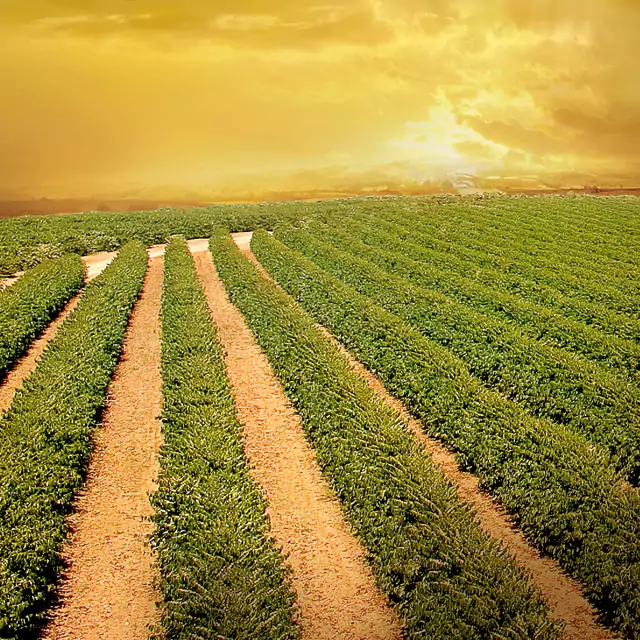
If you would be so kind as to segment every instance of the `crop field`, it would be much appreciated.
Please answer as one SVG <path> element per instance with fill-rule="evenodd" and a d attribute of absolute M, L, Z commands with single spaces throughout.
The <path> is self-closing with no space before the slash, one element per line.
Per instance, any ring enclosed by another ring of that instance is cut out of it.
<path fill-rule="evenodd" d="M 640 639 L 640 199 L 623 196 L 441 196 L 365 198 L 138 212 L 13 218 L 0 225 L 0 381 L 0 640 L 84 638 L 290 640 L 465 640 Z"/>

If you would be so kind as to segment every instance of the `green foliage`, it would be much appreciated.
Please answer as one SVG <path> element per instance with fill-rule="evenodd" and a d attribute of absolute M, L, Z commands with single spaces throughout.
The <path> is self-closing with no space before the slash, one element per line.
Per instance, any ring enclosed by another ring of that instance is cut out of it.
<path fill-rule="evenodd" d="M 231 638 L 251 640 L 297 639 L 300 635 L 293 616 L 294 597 L 289 587 L 287 571 L 269 533 L 264 501 L 258 488 L 251 479 L 243 451 L 241 429 L 235 418 L 233 399 L 228 386 L 222 353 L 192 261 L 184 240 L 175 239 L 166 250 L 162 315 L 163 327 L 162 360 L 164 407 L 163 411 L 164 441 L 160 460 L 162 469 L 157 492 L 154 497 L 156 531 L 154 539 L 158 552 L 164 601 L 162 608 L 163 638 L 179 640 L 199 638 Z"/>
<path fill-rule="evenodd" d="M 480 477 L 483 486 L 507 507 L 531 541 L 584 583 L 586 594 L 608 620 L 630 638 L 640 638 L 640 494 L 622 483 L 606 453 L 559 424 L 531 417 L 515 404 L 484 388 L 455 356 L 345 284 L 323 272 L 310 261 L 263 232 L 255 232 L 251 247 L 272 276 L 309 312 L 324 325 L 372 371 L 382 378 L 390 391 L 405 402 L 430 434 L 443 440 L 458 452 L 460 463 Z"/>
<path fill-rule="evenodd" d="M 44 609 L 52 600 L 56 581 L 62 564 L 60 552 L 67 531 L 66 516 L 70 511 L 75 494 L 82 484 L 92 447 L 91 432 L 99 419 L 108 385 L 119 358 L 130 313 L 141 290 L 147 265 L 147 255 L 142 245 L 136 242 L 124 246 L 117 259 L 97 278 L 89 284 L 79 304 L 49 346 L 34 372 L 17 393 L 11 406 L 0 422 L 0 639 L 33 638 L 44 617 Z"/>
<path fill-rule="evenodd" d="M 543 200 L 533 200 L 525 216 L 515 221 L 508 218 L 516 199 L 509 199 L 490 206 L 481 207 L 466 205 L 436 209 L 432 206 L 423 206 L 395 211 L 388 209 L 382 217 L 411 230 L 417 243 L 439 252 L 450 253 L 479 269 L 488 269 L 488 273 L 499 273 L 503 282 L 513 289 L 546 289 L 581 300 L 586 304 L 597 303 L 624 313 L 638 316 L 637 279 L 640 273 L 629 263 L 622 269 L 604 257 L 596 258 L 598 269 L 593 268 L 594 255 L 588 256 L 567 254 L 567 245 L 576 238 L 584 242 L 589 233 L 589 228 L 564 225 L 562 237 L 549 237 L 545 228 L 551 207 L 548 207 L 544 220 L 535 221 L 535 210 Z M 629 276 L 635 271 L 636 282 Z M 560 219 L 564 214 L 564 209 L 560 208 Z"/>
<path fill-rule="evenodd" d="M 425 230 L 408 214 L 407 207 L 398 202 L 364 211 L 358 208 L 348 215 L 358 221 L 368 221 L 374 231 L 383 230 L 401 243 L 403 253 L 417 260 L 440 266 L 498 291 L 515 295 L 530 302 L 595 327 L 607 333 L 625 339 L 640 340 L 640 320 L 638 313 L 640 298 L 629 293 L 629 286 L 622 287 L 622 293 L 632 311 L 623 312 L 591 298 L 585 293 L 590 291 L 594 281 L 599 277 L 599 264 L 596 257 L 590 257 L 595 262 L 592 277 L 583 282 L 583 286 L 563 292 L 542 282 L 525 278 L 517 271 L 520 263 L 512 258 L 500 267 L 487 263 L 486 253 L 499 236 L 499 232 L 491 233 L 490 229 L 480 226 L 484 231 L 485 252 L 475 252 L 474 256 L 465 255 L 466 235 L 456 230 L 464 211 L 457 202 L 439 209 L 441 234 L 446 236 L 446 240 L 440 240 L 435 230 Z M 563 249 L 562 244 L 564 238 L 548 240 L 556 250 L 557 269 L 562 270 Z M 328 221 L 335 218 L 337 211 L 323 217 Z M 623 270 L 628 282 L 633 282 L 628 271 Z M 414 207 L 421 211 L 421 203 L 418 199 Z M 346 219 L 345 229 L 350 229 L 350 219 Z M 573 234 L 580 238 L 581 231 L 574 229 Z M 549 218 L 555 212 L 551 207 L 547 213 Z M 588 258 L 591 246 L 587 246 L 585 254 Z M 418 220 L 423 220 L 427 217 L 425 211 Z M 505 199 L 507 206 L 511 199 Z M 634 253 L 638 253 L 638 243 Z M 389 248 L 383 243 L 383 248 Z"/>
<path fill-rule="evenodd" d="M 340 500 L 349 521 L 365 545 L 377 579 L 401 615 L 409 638 L 449 639 L 502 638 L 556 638 L 560 629 L 549 620 L 546 607 L 518 565 L 480 529 L 470 510 L 459 502 L 455 491 L 396 414 L 350 368 L 346 360 L 314 326 L 313 322 L 292 299 L 267 280 L 243 257 L 228 237 L 216 236 L 210 241 L 216 264 L 233 302 L 240 308 L 300 416 L 307 435 L 318 456 L 319 463 Z"/>
<path fill-rule="evenodd" d="M 382 271 L 367 260 L 352 256 L 316 240 L 305 231 L 290 230 L 278 233 L 277 237 L 313 260 L 315 264 L 350 285 L 388 311 L 395 314 L 425 335 L 462 359 L 471 372 L 487 385 L 526 407 L 534 415 L 543 416 L 567 425 L 610 450 L 618 458 L 620 467 L 634 483 L 640 478 L 640 391 L 625 379 L 612 375 L 573 355 L 528 338 L 508 323 L 490 318 L 435 291 L 414 285 L 402 278 Z"/>
<path fill-rule="evenodd" d="M 315 223 L 308 226 L 308 230 L 317 238 L 379 267 L 387 273 L 399 276 L 418 286 L 434 289 L 487 316 L 508 321 L 515 325 L 529 337 L 583 356 L 615 373 L 629 376 L 634 382 L 640 382 L 640 345 L 633 341 L 606 334 L 594 327 L 560 314 L 540 305 L 531 303 L 511 293 L 504 293 L 462 275 L 453 268 L 446 269 L 436 255 L 430 257 L 424 250 L 420 255 L 420 261 L 411 258 L 404 240 L 396 234 L 384 230 L 376 221 L 360 223 L 356 221 L 334 220 L 330 225 Z"/>
<path fill-rule="evenodd" d="M 640 205 L 638 198 L 621 197 L 607 198 L 543 198 L 529 198 L 487 199 L 465 209 L 463 225 L 456 224 L 456 230 L 464 228 L 465 234 L 473 247 L 483 249 L 478 242 L 485 238 L 484 250 L 496 256 L 510 255 L 521 263 L 535 256 L 535 264 L 554 271 L 558 264 L 572 269 L 572 273 L 583 279 L 596 279 L 605 284 L 629 285 L 636 294 L 640 291 L 637 248 L 639 236 L 637 216 Z M 490 247 L 486 246 L 487 233 L 491 237 Z M 594 270 L 594 260 L 598 268 Z"/>
<path fill-rule="evenodd" d="M 71 215 L 33 216 L 0 220 L 0 274 L 8 275 L 48 259 L 71 253 L 84 255 L 102 251 L 110 251 L 133 239 L 138 239 L 148 246 L 157 243 L 164 243 L 173 235 L 180 234 L 190 238 L 206 238 L 220 225 L 233 232 L 253 229 L 260 226 L 270 227 L 281 221 L 296 221 L 301 211 L 294 205 L 263 205 L 216 206 L 190 209 L 164 209 L 148 212 L 117 213 L 97 212 Z"/>
<path fill-rule="evenodd" d="M 85 268 L 79 256 L 70 255 L 56 260 L 47 261 L 27 271 L 12 287 L 0 292 L 0 379 L 6 374 L 13 362 L 24 353 L 33 339 L 37 337 L 50 321 L 63 307 L 66 303 L 84 284 Z"/>

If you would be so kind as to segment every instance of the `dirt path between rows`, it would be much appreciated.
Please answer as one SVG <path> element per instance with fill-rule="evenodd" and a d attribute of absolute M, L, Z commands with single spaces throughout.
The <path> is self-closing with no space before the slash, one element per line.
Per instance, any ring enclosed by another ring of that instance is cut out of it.
<path fill-rule="evenodd" d="M 15 284 L 22 275 L 24 275 L 24 272 L 19 272 L 10 276 L 0 279 L 0 290 L 8 288 Z"/>
<path fill-rule="evenodd" d="M 61 606 L 53 611 L 51 623 L 44 633 L 45 640 L 147 640 L 150 626 L 158 623 L 157 574 L 148 543 L 152 527 L 149 517 L 153 514 L 148 495 L 156 489 L 161 432 L 162 389 L 160 367 L 160 312 L 163 276 L 163 257 L 151 258 L 142 295 L 134 309 L 126 335 L 123 354 L 109 388 L 108 401 L 101 426 L 94 433 L 94 447 L 84 491 L 78 497 L 70 520 L 71 536 L 63 554 L 68 564 L 60 589 Z"/>
<path fill-rule="evenodd" d="M 81 257 L 87 270 L 87 274 L 86 281 L 90 281 L 102 273 L 110 263 L 114 260 L 117 255 L 117 252 L 102 252 Z"/>
<path fill-rule="evenodd" d="M 81 294 L 72 298 L 58 315 L 38 338 L 32 342 L 26 353 L 18 360 L 0 383 L 0 415 L 8 409 L 17 390 L 34 370 L 39 359 L 48 345 L 58 332 L 64 322 L 76 307 L 80 299 Z M 83 258 L 87 271 L 85 282 L 89 282 L 100 274 L 115 257 L 116 253 L 105 253 Z"/>
<path fill-rule="evenodd" d="M 400 401 L 388 393 L 383 383 L 350 354 L 323 326 L 317 325 L 318 329 L 345 355 L 352 369 L 359 374 L 376 393 L 382 399 L 402 416 L 410 431 L 422 444 L 434 462 L 442 471 L 455 488 L 460 499 L 471 505 L 482 529 L 504 546 L 522 567 L 527 570 L 550 607 L 553 618 L 562 621 L 565 625 L 564 637 L 570 640 L 606 640 L 620 637 L 597 623 L 597 612 L 582 595 L 579 584 L 561 570 L 555 561 L 541 554 L 528 543 L 522 532 L 515 526 L 502 506 L 488 494 L 480 490 L 478 478 L 460 469 L 453 454 L 439 442 L 425 433 L 419 421 L 415 419 Z M 259 269 L 264 276 L 274 281 L 250 249 L 251 234 L 234 234 L 234 239 L 241 250 Z"/>
<path fill-rule="evenodd" d="M 563 572 L 554 560 L 542 555 L 528 543 L 522 532 L 515 526 L 502 506 L 489 495 L 481 491 L 477 477 L 460 469 L 453 454 L 440 443 L 426 434 L 419 421 L 414 418 L 399 400 L 389 394 L 381 381 L 371 373 L 349 353 L 338 342 L 325 328 L 317 326 L 346 357 L 350 365 L 385 402 L 401 414 L 412 434 L 422 443 L 434 462 L 444 473 L 447 478 L 455 487 L 460 498 L 472 506 L 482 529 L 505 546 L 520 565 L 527 569 L 551 609 L 553 618 L 562 621 L 565 625 L 564 637 L 573 640 L 604 640 L 617 637 L 596 622 L 597 613 L 583 596 L 577 582 Z"/>
<path fill-rule="evenodd" d="M 305 438 L 299 418 L 289 403 L 266 358 L 258 346 L 238 309 L 229 302 L 208 252 L 196 252 L 192 249 L 199 277 L 204 287 L 212 317 L 218 329 L 218 336 L 226 355 L 227 373 L 235 400 L 236 414 L 243 428 L 246 452 L 254 478 L 265 491 L 272 534 L 278 546 L 283 550 L 292 569 L 292 582 L 298 601 L 303 638 L 310 640 L 400 639 L 402 635 L 400 624 L 385 598 L 377 588 L 366 561 L 364 551 L 350 531 L 344 519 L 338 502 L 322 475 L 314 454 Z"/>
<path fill-rule="evenodd" d="M 79 295 L 70 300 L 59 314 L 38 338 L 32 342 L 24 356 L 17 360 L 0 384 L 0 414 L 7 410 L 11 404 L 16 391 L 20 388 L 25 380 L 34 370 L 39 359 L 64 322 L 76 307 L 81 296 Z"/>
<path fill-rule="evenodd" d="M 87 282 L 97 277 L 116 256 L 118 252 L 101 252 L 82 257 L 84 263 L 87 270 Z M 25 272 L 21 271 L 0 280 L 0 289 L 8 288 L 15 284 Z"/>

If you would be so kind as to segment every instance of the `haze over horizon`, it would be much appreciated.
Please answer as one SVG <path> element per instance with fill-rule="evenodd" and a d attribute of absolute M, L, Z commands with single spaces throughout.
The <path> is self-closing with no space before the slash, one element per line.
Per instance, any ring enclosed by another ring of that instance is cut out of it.
<path fill-rule="evenodd" d="M 480 185 L 577 186 L 640 186 L 640 84 L 636 68 L 640 53 L 640 3 L 635 0 L 451 0 L 214 0 L 90 0 L 0 0 L 0 110 L 0 197 L 81 197 L 161 194 L 165 197 L 236 197 L 273 191 L 361 190 L 445 185 L 462 190 Z"/>

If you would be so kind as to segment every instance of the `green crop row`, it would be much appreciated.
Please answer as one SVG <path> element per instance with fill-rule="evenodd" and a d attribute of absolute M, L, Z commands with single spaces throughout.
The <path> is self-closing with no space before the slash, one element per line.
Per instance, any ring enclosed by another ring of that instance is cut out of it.
<path fill-rule="evenodd" d="M 351 218 L 338 221 L 328 216 L 324 218 L 325 222 L 338 226 L 345 231 L 353 232 L 361 239 L 368 244 L 385 249 L 393 248 L 386 241 L 391 236 L 394 243 L 393 247 L 415 260 L 435 265 L 471 279 L 478 283 L 503 293 L 511 294 L 529 302 L 549 309 L 554 312 L 587 324 L 605 333 L 625 339 L 640 341 L 640 319 L 620 313 L 596 303 L 588 303 L 578 298 L 564 295 L 552 288 L 539 284 L 525 281 L 515 276 L 510 276 L 499 269 L 480 268 L 472 262 L 459 258 L 452 252 L 439 251 L 429 248 L 430 237 L 396 223 L 385 222 L 382 218 L 377 217 L 369 221 L 363 230 L 363 218 L 356 215 Z M 386 236 L 382 240 L 379 235 L 382 230 Z"/>
<path fill-rule="evenodd" d="M 549 620 L 547 609 L 521 569 L 479 527 L 470 510 L 459 502 L 455 491 L 425 453 L 418 441 L 410 435 L 401 419 L 350 368 L 344 356 L 316 329 L 312 320 L 291 298 L 258 273 L 227 237 L 212 237 L 211 247 L 217 267 L 233 302 L 239 307 L 269 359 L 286 392 L 301 417 L 305 432 L 316 452 L 320 464 L 342 504 L 347 517 L 364 544 L 379 583 L 401 615 L 408 638 L 557 638 L 560 629 Z"/>
<path fill-rule="evenodd" d="M 427 215 L 429 220 L 441 222 L 434 232 L 445 237 L 454 223 L 456 232 L 463 229 L 467 235 L 487 238 L 492 249 L 502 245 L 506 248 L 513 246 L 531 255 L 547 256 L 557 259 L 551 264 L 574 264 L 589 268 L 595 258 L 603 271 L 624 276 L 629 268 L 637 270 L 629 251 L 637 251 L 638 234 L 631 217 L 623 215 L 632 211 L 640 212 L 640 200 L 636 198 L 613 197 L 607 198 L 580 197 L 574 198 L 542 197 L 491 197 L 475 198 L 425 199 L 411 201 L 406 199 L 400 205 L 406 212 Z"/>
<path fill-rule="evenodd" d="M 441 439 L 457 451 L 461 465 L 479 475 L 483 486 L 505 505 L 534 545 L 557 560 L 561 566 L 585 584 L 585 594 L 601 612 L 629 638 L 640 638 L 640 493 L 623 485 L 607 453 L 559 424 L 532 417 L 515 404 L 484 388 L 455 356 L 335 278 L 328 275 L 310 261 L 264 232 L 253 233 L 252 249 L 272 276 L 309 312 L 324 325 L 373 372 L 382 378 L 389 391 L 405 402 L 430 434 Z"/>
<path fill-rule="evenodd" d="M 241 429 L 235 417 L 233 399 L 227 382 L 223 356 L 190 255 L 183 240 L 175 240 L 166 249 L 162 311 L 162 348 L 164 444 L 161 451 L 159 487 L 152 500 L 156 510 L 154 543 L 158 553 L 163 596 L 162 615 L 163 638 L 178 640 L 198 638 L 294 639 L 300 636 L 294 620 L 294 601 L 283 560 L 270 537 L 264 501 L 258 488 L 251 479 L 243 451 Z"/>
<path fill-rule="evenodd" d="M 117 258 L 102 274 L 88 285 L 80 302 L 51 343 L 33 373 L 17 393 L 11 406 L 0 421 L 0 639 L 33 638 L 44 617 L 44 609 L 53 599 L 55 586 L 62 563 L 60 552 L 67 531 L 66 516 L 70 511 L 75 494 L 82 484 L 92 447 L 91 432 L 99 419 L 109 382 L 117 364 L 130 313 L 141 291 L 147 265 L 147 255 L 141 243 L 131 243 L 124 247 Z"/>
<path fill-rule="evenodd" d="M 502 270 L 518 277 L 551 287 L 565 294 L 606 305 L 625 313 L 637 314 L 638 288 L 638 274 L 631 264 L 622 270 L 617 267 L 613 270 L 609 269 L 606 260 L 589 252 L 589 244 L 583 244 L 583 256 L 588 265 L 579 265 L 567 255 L 566 247 L 571 238 L 580 238 L 583 232 L 580 228 L 568 229 L 564 237 L 548 239 L 540 249 L 532 241 L 533 234 L 514 228 L 507 233 L 504 225 L 496 225 L 490 211 L 479 217 L 476 209 L 459 207 L 453 220 L 441 215 L 435 217 L 428 209 L 415 215 L 404 213 L 396 219 L 403 225 L 427 234 L 438 244 L 438 248 L 453 252 L 472 261 L 476 264 Z"/>
<path fill-rule="evenodd" d="M 190 238 L 206 238 L 220 224 L 232 232 L 252 229 L 259 226 L 270 227 L 281 221 L 296 221 L 299 215 L 299 208 L 294 203 L 277 205 L 268 204 L 256 205 L 216 206 L 181 210 L 168 208 L 147 212 L 116 213 L 98 212 L 70 215 L 32 216 L 0 220 L 0 275 L 7 275 L 37 264 L 45 259 L 58 257 L 70 253 L 84 255 L 102 251 L 114 250 L 130 240 L 138 239 L 148 246 L 157 243 L 164 243 L 173 235 L 180 234 Z"/>
<path fill-rule="evenodd" d="M 592 364 L 569 353 L 528 338 L 510 324 L 490 318 L 435 291 L 416 286 L 399 276 L 388 274 L 366 260 L 352 256 L 314 238 L 307 231 L 289 230 L 277 234 L 278 238 L 313 260 L 316 265 L 348 284 L 383 308 L 399 317 L 435 342 L 447 348 L 461 359 L 473 374 L 485 384 L 524 406 L 534 415 L 546 417 L 566 425 L 597 443 L 609 448 L 617 460 L 622 471 L 635 483 L 640 477 L 640 394 L 635 386 L 625 380 L 598 369 Z"/>
<path fill-rule="evenodd" d="M 628 315 L 638 322 L 638 295 L 632 291 L 633 281 L 626 276 L 621 280 L 607 285 L 598 269 L 583 270 L 581 278 L 575 268 L 561 263 L 563 249 L 561 241 L 553 245 L 558 257 L 553 266 L 545 268 L 540 265 L 537 256 L 523 253 L 518 256 L 515 251 L 510 251 L 507 256 L 494 255 L 493 245 L 499 241 L 499 234 L 491 232 L 486 224 L 478 223 L 478 227 L 483 230 L 482 240 L 475 247 L 460 219 L 464 219 L 466 208 L 450 206 L 437 214 L 431 213 L 429 209 L 414 212 L 395 207 L 387 207 L 370 220 L 374 226 L 383 221 L 394 223 L 399 229 L 411 235 L 411 241 L 445 255 L 452 254 L 456 259 L 465 263 L 471 272 L 478 270 L 494 279 L 498 278 L 510 291 L 530 291 L 547 290 L 555 296 L 566 296 L 587 305 L 597 305 Z"/>
<path fill-rule="evenodd" d="M 606 334 L 588 325 L 556 313 L 544 307 L 531 303 L 512 294 L 502 293 L 451 270 L 440 268 L 437 261 L 429 262 L 419 262 L 407 256 L 402 243 L 394 236 L 381 230 L 376 232 L 366 225 L 353 225 L 354 233 L 347 233 L 340 227 L 331 227 L 315 222 L 307 226 L 308 231 L 315 237 L 381 268 L 387 273 L 398 275 L 418 286 L 434 289 L 487 316 L 511 322 L 530 338 L 579 354 L 614 373 L 626 375 L 636 382 L 640 382 L 640 344 Z M 365 232 L 369 240 L 374 232 L 379 242 L 376 246 L 364 243 L 359 237 Z"/>
<path fill-rule="evenodd" d="M 15 360 L 24 353 L 33 339 L 37 337 L 52 319 L 84 284 L 85 268 L 81 259 L 77 256 L 70 255 L 55 260 L 47 261 L 27 271 L 12 287 L 0 292 L 0 379 L 4 376 Z"/>
<path fill-rule="evenodd" d="M 632 264 L 619 262 L 624 253 L 619 245 L 617 261 L 592 251 L 593 245 L 608 240 L 608 235 L 593 234 L 590 226 L 573 222 L 563 225 L 560 234 L 551 233 L 549 228 L 553 220 L 562 219 L 564 210 L 548 201 L 545 215 L 537 217 L 535 205 L 529 206 L 519 217 L 513 201 L 502 201 L 493 206 L 470 206 L 442 207 L 424 206 L 408 213 L 409 223 L 414 218 L 439 239 L 460 242 L 476 256 L 480 255 L 498 267 L 507 265 L 511 268 L 515 261 L 517 269 L 526 267 L 535 274 L 535 270 L 542 268 L 541 274 L 547 276 L 551 272 L 569 279 L 573 276 L 579 276 L 578 284 L 592 280 L 595 286 L 606 285 L 610 287 L 633 284 L 630 276 L 639 276 L 638 271 Z M 623 242 L 624 236 L 616 234 L 613 238 L 618 242 Z M 597 263 L 597 276 L 594 268 L 594 259 Z"/>
<path fill-rule="evenodd" d="M 580 257 L 595 256 L 598 261 L 616 269 L 622 269 L 632 266 L 638 267 L 637 245 L 640 238 L 640 228 L 637 223 L 640 210 L 640 200 L 636 197 L 618 197 L 600 198 L 580 197 L 576 198 L 539 198 L 531 199 L 513 198 L 508 200 L 494 201 L 487 200 L 476 204 L 476 208 L 489 208 L 494 220 L 501 224 L 501 229 L 508 230 L 517 235 L 518 229 L 532 243 L 544 249 L 549 241 L 566 241 L 563 254 Z"/>

